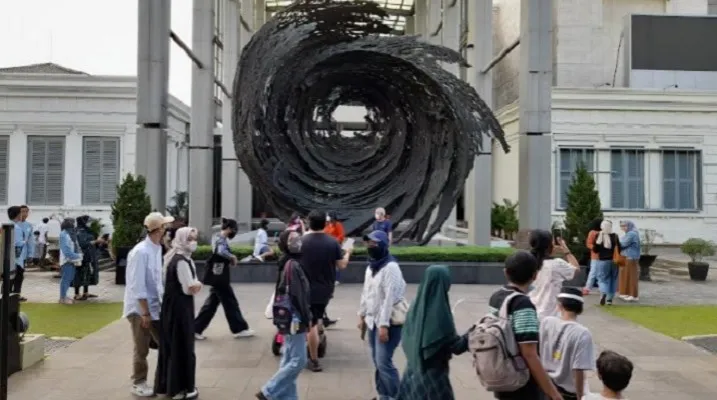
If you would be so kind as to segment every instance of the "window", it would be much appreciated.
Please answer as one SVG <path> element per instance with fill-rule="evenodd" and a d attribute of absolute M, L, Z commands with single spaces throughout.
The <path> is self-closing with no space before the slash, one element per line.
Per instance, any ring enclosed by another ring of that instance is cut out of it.
<path fill-rule="evenodd" d="M 9 136 L 0 136 L 0 204 L 7 204 L 8 200 L 8 172 L 9 154 L 8 150 L 9 146 Z"/>
<path fill-rule="evenodd" d="M 65 137 L 47 136 L 28 136 L 27 173 L 27 202 L 31 205 L 62 205 L 64 193 L 64 171 Z"/>
<path fill-rule="evenodd" d="M 667 210 L 695 210 L 701 208 L 701 155 L 699 151 L 691 150 L 666 150 L 662 152 L 663 182 L 663 208 Z"/>
<path fill-rule="evenodd" d="M 82 204 L 89 205 L 110 205 L 116 200 L 116 189 L 119 179 L 120 154 L 119 152 L 120 142 L 119 138 L 111 137 L 84 137 L 83 142 L 82 187 Z"/>
<path fill-rule="evenodd" d="M 595 153 L 593 149 L 577 148 L 561 148 L 559 151 L 558 174 L 559 209 L 564 209 L 567 205 L 567 193 L 578 165 L 582 163 L 590 173 L 594 172 L 595 159 L 594 155 Z"/>
<path fill-rule="evenodd" d="M 645 160 L 645 154 L 644 150 L 636 149 L 616 149 L 611 151 L 611 208 L 616 209 L 645 209 L 645 184 L 644 180 Z"/>

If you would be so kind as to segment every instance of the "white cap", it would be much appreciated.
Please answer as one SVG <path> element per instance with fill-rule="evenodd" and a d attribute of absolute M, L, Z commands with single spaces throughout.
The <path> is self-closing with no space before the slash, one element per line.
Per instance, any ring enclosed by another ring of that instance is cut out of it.
<path fill-rule="evenodd" d="M 165 225 L 174 222 L 174 217 L 170 216 L 165 216 L 158 212 L 152 212 L 145 217 L 144 221 L 144 225 L 147 229 L 149 233 L 163 227 Z"/>

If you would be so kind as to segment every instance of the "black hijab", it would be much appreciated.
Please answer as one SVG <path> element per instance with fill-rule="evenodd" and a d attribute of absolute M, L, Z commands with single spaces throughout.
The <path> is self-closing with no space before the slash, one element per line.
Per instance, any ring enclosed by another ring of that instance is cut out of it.
<path fill-rule="evenodd" d="M 601 223 L 603 222 L 603 218 L 596 218 L 589 223 L 587 227 L 588 227 L 589 231 L 600 231 L 601 229 Z"/>

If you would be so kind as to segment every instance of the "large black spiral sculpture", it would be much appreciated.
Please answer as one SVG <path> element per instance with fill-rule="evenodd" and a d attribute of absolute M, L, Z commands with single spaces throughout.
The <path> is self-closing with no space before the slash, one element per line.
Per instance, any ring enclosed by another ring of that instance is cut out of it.
<path fill-rule="evenodd" d="M 424 244 L 437 232 L 455 205 L 476 157 L 484 146 L 490 146 L 490 137 L 496 138 L 507 152 L 502 129 L 493 114 L 471 86 L 442 68 L 439 62 L 467 64 L 457 51 L 427 43 L 413 36 L 390 36 L 391 28 L 382 22 L 388 15 L 373 1 L 353 1 L 301 0 L 279 12 L 257 32 L 243 50 L 234 84 L 235 101 L 233 127 L 237 156 L 254 188 L 259 191 L 278 216 L 286 218 L 293 212 L 305 213 L 314 209 L 335 211 L 348 233 L 358 234 L 372 222 L 375 207 L 386 207 L 394 223 L 411 217 L 410 225 L 397 240 L 406 237 Z M 364 105 L 368 111 L 365 130 L 350 137 L 343 136 L 332 114 L 339 105 Z"/>

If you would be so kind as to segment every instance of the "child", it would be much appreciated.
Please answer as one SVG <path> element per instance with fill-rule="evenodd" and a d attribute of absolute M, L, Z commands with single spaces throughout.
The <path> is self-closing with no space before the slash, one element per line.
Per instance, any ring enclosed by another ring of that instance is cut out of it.
<path fill-rule="evenodd" d="M 633 366 L 632 362 L 624 356 L 609 350 L 606 350 L 601 353 L 597 360 L 597 368 L 598 376 L 603 384 L 603 388 L 600 394 L 591 394 L 584 397 L 583 400 L 602 400 L 625 399 L 621 394 L 628 386 L 632 376 Z"/>
<path fill-rule="evenodd" d="M 577 317 L 582 313 L 584 301 L 581 289 L 572 287 L 563 287 L 558 295 L 558 306 L 560 317 L 550 316 L 546 317 L 542 320 L 540 332 L 541 342 L 541 360 L 553 382 L 562 396 L 564 400 L 578 400 L 583 398 L 586 378 L 585 371 L 593 370 L 594 361 L 594 354 L 592 337 L 590 331 L 584 326 L 577 322 Z"/>
<path fill-rule="evenodd" d="M 527 251 L 518 251 L 505 260 L 505 275 L 509 283 L 490 296 L 489 305 L 491 312 L 497 315 L 505 299 L 517 291 L 520 295 L 512 299 L 508 306 L 508 313 L 520 354 L 525 361 L 530 372 L 530 378 L 526 385 L 513 392 L 494 392 L 496 399 L 535 400 L 546 398 L 552 400 L 562 398 L 543 367 L 538 352 L 540 329 L 536 308 L 526 294 L 535 279 L 540 266 L 537 259 Z M 543 393 L 547 393 L 547 397 L 543 397 Z"/>

